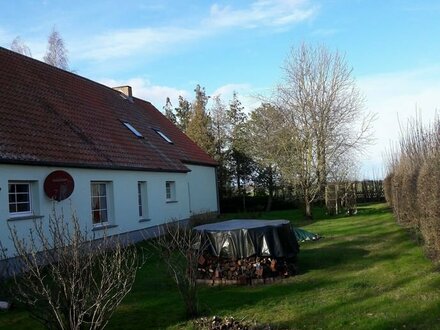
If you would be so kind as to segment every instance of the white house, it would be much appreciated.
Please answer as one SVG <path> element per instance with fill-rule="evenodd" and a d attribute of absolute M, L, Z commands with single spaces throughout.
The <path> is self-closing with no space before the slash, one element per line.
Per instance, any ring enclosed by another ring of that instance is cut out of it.
<path fill-rule="evenodd" d="M 218 211 L 216 179 L 216 162 L 167 119 L 150 103 L 132 96 L 131 88 L 127 86 L 113 89 L 72 73 L 64 71 L 0 47 L 0 240 L 10 256 L 14 253 L 9 236 L 8 225 L 14 227 L 25 236 L 35 220 L 46 222 L 54 205 L 68 216 L 72 209 L 77 213 L 83 227 L 98 232 L 105 228 L 110 235 L 124 233 L 135 236 L 138 232 L 154 227 L 172 219 L 187 219 L 193 214 Z"/>

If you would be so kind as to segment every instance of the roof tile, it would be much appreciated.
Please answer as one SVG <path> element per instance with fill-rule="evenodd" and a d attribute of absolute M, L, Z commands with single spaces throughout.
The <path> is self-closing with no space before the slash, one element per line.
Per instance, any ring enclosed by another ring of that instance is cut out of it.
<path fill-rule="evenodd" d="M 2 88 L 2 99 L 0 103 L 0 162 L 43 164 L 50 165 L 164 171 L 189 171 L 184 163 L 196 163 L 215 167 L 216 162 L 183 133 L 150 103 L 137 98 L 132 102 L 121 97 L 119 92 L 110 88 L 77 75 L 10 51 L 0 47 L 0 84 Z M 138 138 L 124 126 L 122 122 L 128 122 L 142 134 L 144 138 Z M 167 143 L 154 130 L 159 129 L 172 140 L 173 144 Z"/>

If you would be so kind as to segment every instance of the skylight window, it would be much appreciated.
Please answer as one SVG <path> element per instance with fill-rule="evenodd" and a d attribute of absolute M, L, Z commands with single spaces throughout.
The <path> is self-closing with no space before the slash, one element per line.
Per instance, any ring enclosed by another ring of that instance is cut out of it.
<path fill-rule="evenodd" d="M 138 137 L 141 138 L 143 138 L 143 135 L 129 123 L 125 122 L 122 123 L 134 134 Z"/>
<path fill-rule="evenodd" d="M 161 136 L 167 143 L 173 144 L 173 141 L 161 131 L 159 130 L 155 130 L 157 134 Z"/>

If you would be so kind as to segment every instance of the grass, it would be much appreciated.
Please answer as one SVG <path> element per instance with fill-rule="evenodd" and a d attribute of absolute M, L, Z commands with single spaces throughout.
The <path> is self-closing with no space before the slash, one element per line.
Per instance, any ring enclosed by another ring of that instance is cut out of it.
<path fill-rule="evenodd" d="M 252 287 L 202 287 L 200 291 L 200 302 L 205 315 L 229 315 L 270 324 L 279 329 L 440 329 L 440 275 L 430 261 L 424 256 L 422 248 L 414 243 L 403 229 L 396 225 L 390 211 L 383 204 L 363 206 L 357 216 L 351 217 L 342 216 L 328 218 L 320 211 L 313 223 L 304 223 L 298 210 L 245 215 L 239 217 L 257 217 L 273 219 L 288 218 L 296 225 L 325 236 L 320 242 L 303 243 L 299 257 L 300 275 L 291 278 L 282 283 Z M 184 310 L 179 296 L 171 280 L 165 276 L 159 260 L 153 258 L 139 273 L 133 290 L 113 316 L 108 329 L 191 329 L 191 322 L 184 322 Z M 23 311 L 18 308 L 9 312 L 0 313 L 0 329 L 38 329 L 38 325 Z M 226 215 L 233 218 L 239 215 Z"/>

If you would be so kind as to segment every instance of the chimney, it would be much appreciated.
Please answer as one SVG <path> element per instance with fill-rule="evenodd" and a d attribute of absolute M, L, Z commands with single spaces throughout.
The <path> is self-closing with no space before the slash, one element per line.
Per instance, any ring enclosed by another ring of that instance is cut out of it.
<path fill-rule="evenodd" d="M 131 86 L 119 86 L 117 87 L 113 87 L 113 89 L 120 92 L 125 95 L 128 100 L 132 101 L 132 90 Z"/>

